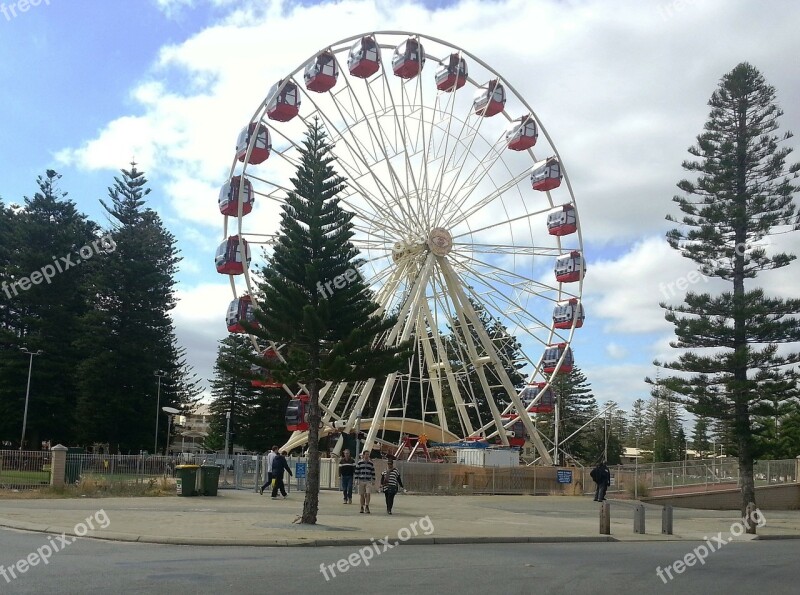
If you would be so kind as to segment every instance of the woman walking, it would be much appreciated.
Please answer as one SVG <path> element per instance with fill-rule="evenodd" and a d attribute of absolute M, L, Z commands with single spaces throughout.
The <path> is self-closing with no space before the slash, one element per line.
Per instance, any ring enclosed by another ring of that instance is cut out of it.
<path fill-rule="evenodd" d="M 400 487 L 404 488 L 399 470 L 394 467 L 392 458 L 387 461 L 388 467 L 387 471 L 383 472 L 381 482 L 385 496 L 387 512 L 391 516 L 395 496 L 397 493 Z"/>

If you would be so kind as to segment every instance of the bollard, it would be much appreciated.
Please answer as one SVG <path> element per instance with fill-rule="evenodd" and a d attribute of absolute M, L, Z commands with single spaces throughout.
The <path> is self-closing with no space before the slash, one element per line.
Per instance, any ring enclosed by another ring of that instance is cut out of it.
<path fill-rule="evenodd" d="M 644 505 L 639 504 L 634 507 L 634 533 L 641 534 L 645 534 L 645 510 Z"/>
<path fill-rule="evenodd" d="M 602 501 L 600 509 L 600 534 L 605 535 L 610 535 L 610 504 L 606 501 Z"/>
<path fill-rule="evenodd" d="M 673 507 L 670 505 L 664 505 L 662 512 L 662 534 L 669 535 L 673 535 Z"/>

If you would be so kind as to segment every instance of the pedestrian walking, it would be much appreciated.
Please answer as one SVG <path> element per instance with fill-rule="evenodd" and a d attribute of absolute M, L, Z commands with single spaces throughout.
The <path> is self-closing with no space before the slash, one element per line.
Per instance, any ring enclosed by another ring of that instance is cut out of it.
<path fill-rule="evenodd" d="M 340 478 L 341 487 L 343 494 L 344 504 L 352 504 L 352 499 L 353 483 L 356 464 L 355 460 L 353 459 L 349 450 L 343 450 L 343 456 L 338 465 L 338 471 Z"/>
<path fill-rule="evenodd" d="M 266 482 L 261 486 L 260 490 L 260 494 L 263 495 L 264 489 L 268 487 L 272 482 L 272 465 L 276 456 L 278 455 L 278 446 L 274 445 L 268 454 L 265 467 L 266 471 Z"/>
<path fill-rule="evenodd" d="M 272 468 L 272 474 L 274 482 L 272 490 L 272 499 L 277 499 L 279 489 L 284 499 L 287 497 L 287 493 L 285 489 L 283 478 L 284 471 L 288 472 L 291 477 L 292 473 L 285 458 L 287 453 L 286 451 L 282 451 L 281 453 L 277 454 L 273 461 Z"/>
<path fill-rule="evenodd" d="M 370 509 L 369 507 L 372 489 L 376 478 L 374 465 L 370 458 L 370 451 L 364 451 L 355 468 L 355 479 L 358 485 L 358 491 L 360 499 L 360 513 L 365 513 L 370 514 Z"/>
<path fill-rule="evenodd" d="M 592 480 L 596 483 L 596 487 L 594 501 L 599 501 L 601 502 L 605 500 L 606 492 L 611 482 L 611 478 L 610 471 L 607 466 L 605 461 L 601 461 L 590 473 Z"/>
<path fill-rule="evenodd" d="M 388 470 L 383 472 L 381 482 L 382 488 L 384 492 L 386 502 L 387 512 L 391 516 L 395 497 L 399 489 L 400 488 L 404 488 L 400 474 L 398 469 L 394 467 L 393 460 L 389 459 L 387 462 L 388 466 Z"/>

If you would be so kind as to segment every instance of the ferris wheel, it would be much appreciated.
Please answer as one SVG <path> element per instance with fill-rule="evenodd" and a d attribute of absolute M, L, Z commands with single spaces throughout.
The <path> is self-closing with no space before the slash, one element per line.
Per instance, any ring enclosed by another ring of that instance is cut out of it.
<path fill-rule="evenodd" d="M 251 247 L 273 242 L 278 224 L 266 230 L 253 223 L 259 210 L 282 206 L 299 160 L 298 148 L 310 123 L 317 119 L 329 135 L 337 172 L 347 178 L 346 188 L 339 196 L 342 207 L 354 213 L 354 242 L 363 260 L 359 273 L 367 282 L 384 312 L 398 314 L 398 322 L 384 341 L 412 340 L 415 350 L 406 370 L 367 382 L 328 385 L 321 391 L 322 434 L 366 431 L 364 449 L 387 443 L 386 433 L 442 443 L 482 439 L 508 446 L 528 443 L 544 464 L 552 463 L 551 453 L 535 427 L 536 414 L 553 412 L 552 379 L 572 369 L 571 339 L 584 320 L 581 292 L 586 269 L 577 206 L 564 163 L 540 119 L 508 80 L 474 55 L 448 42 L 414 32 L 384 31 L 350 37 L 326 46 L 274 84 L 239 135 L 229 178 L 220 192 L 219 207 L 224 219 L 224 239 L 216 254 L 217 271 L 229 276 L 234 296 L 227 317 L 229 331 L 244 332 L 240 320 L 251 318 L 257 284 L 249 268 Z M 291 402 L 286 425 L 295 431 L 285 446 L 290 449 L 307 442 L 303 393 Z M 263 386 L 281 386 L 269 378 L 268 362 L 281 356 L 281 344 L 257 345 L 265 360 Z"/>

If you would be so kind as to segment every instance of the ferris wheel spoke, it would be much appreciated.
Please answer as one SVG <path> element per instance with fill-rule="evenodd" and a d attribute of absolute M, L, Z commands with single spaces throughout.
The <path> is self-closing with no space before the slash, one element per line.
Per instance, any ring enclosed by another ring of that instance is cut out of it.
<path fill-rule="evenodd" d="M 345 130 L 351 132 L 347 138 L 344 133 L 324 111 L 320 109 L 314 99 L 309 96 L 309 100 L 315 107 L 315 114 L 322 118 L 329 130 L 335 133 L 333 140 L 341 140 L 347 149 L 351 160 L 338 159 L 338 162 L 343 168 L 350 179 L 351 183 L 355 185 L 364 199 L 368 201 L 381 217 L 394 222 L 393 228 L 397 231 L 403 228 L 403 224 L 394 211 L 390 201 L 386 198 L 392 196 L 391 191 L 387 188 L 374 170 L 373 166 L 377 161 L 376 157 L 370 161 L 364 154 L 364 145 L 354 132 L 355 123 L 345 127 Z M 347 124 L 346 108 L 337 101 L 336 94 L 331 94 L 331 99 L 344 123 Z M 368 177 L 373 181 L 378 191 L 378 196 L 360 183 L 361 178 Z M 352 201 L 347 204 L 352 208 Z M 302 120 L 308 124 L 307 119 Z M 364 169 L 359 168 L 359 163 Z"/>
<path fill-rule="evenodd" d="M 464 253 L 490 254 L 509 255 L 532 256 L 555 257 L 563 253 L 562 249 L 556 246 L 531 246 L 515 244 L 490 244 L 459 242 L 454 242 L 453 246 L 459 254 Z"/>
<path fill-rule="evenodd" d="M 458 215 L 454 218 L 446 223 L 452 229 L 453 229 L 493 203 L 497 199 L 502 197 L 508 191 L 518 186 L 521 181 L 528 177 L 528 171 L 523 171 L 499 186 L 495 185 L 494 189 L 487 195 L 479 200 L 465 212 L 459 214 L 456 209 L 451 209 L 448 215 L 453 216 Z M 473 231 L 475 233 L 501 225 L 515 221 L 529 218 L 539 212 L 528 212 L 523 215 L 516 217 L 507 219 Z"/>

